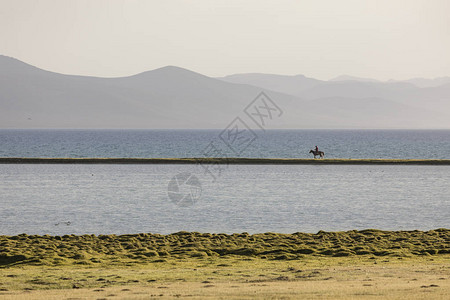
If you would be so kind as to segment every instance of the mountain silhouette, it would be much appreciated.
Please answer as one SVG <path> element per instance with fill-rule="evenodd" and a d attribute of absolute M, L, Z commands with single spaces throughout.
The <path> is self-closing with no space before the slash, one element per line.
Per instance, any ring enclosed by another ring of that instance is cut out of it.
<path fill-rule="evenodd" d="M 450 128 L 450 84 L 421 88 L 411 83 L 403 82 L 322 81 L 301 75 L 293 76 L 258 74 L 243 74 L 214 78 L 175 66 L 169 66 L 126 77 L 106 78 L 60 74 L 40 69 L 10 57 L 0 56 L 0 128 L 214 128 L 223 129 L 238 115 L 250 126 L 254 126 L 244 113 L 244 109 L 263 90 L 283 111 L 282 117 L 270 121 L 267 128 Z"/>

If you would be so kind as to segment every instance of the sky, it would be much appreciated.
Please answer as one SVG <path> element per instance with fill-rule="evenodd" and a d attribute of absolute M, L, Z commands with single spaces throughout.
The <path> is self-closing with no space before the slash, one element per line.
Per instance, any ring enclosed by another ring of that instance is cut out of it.
<path fill-rule="evenodd" d="M 215 77 L 238 73 L 267 73 L 291 75 L 302 74 L 307 76 L 325 80 L 344 74 L 381 80 L 395 79 L 400 80 L 417 77 L 433 78 L 450 75 L 450 1 L 446 0 L 369 0 L 289 1 L 239 0 L 164 1 L 74 0 L 46 0 L 42 1 L 0 0 L 0 54 L 13 57 L 44 69 L 60 73 L 106 77 L 127 76 L 169 65 L 179 66 L 210 76 Z"/>

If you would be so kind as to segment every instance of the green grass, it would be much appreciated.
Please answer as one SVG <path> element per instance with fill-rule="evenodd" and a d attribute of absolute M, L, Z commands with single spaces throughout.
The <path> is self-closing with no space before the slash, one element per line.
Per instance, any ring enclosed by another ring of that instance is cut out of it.
<path fill-rule="evenodd" d="M 376 257 L 405 257 L 450 254 L 450 229 L 439 229 L 428 231 L 385 231 L 368 229 L 370 230 L 339 232 L 325 232 L 321 231 L 316 234 L 302 233 L 287 234 L 267 233 L 250 235 L 246 233 L 236 234 L 215 234 L 191 232 L 180 232 L 167 235 L 140 233 L 127 235 L 86 235 L 42 236 L 34 235 L 0 236 L 0 267 L 31 265 L 59 266 L 64 265 L 93 265 L 105 263 L 116 265 L 162 262 L 172 259 L 203 258 L 226 258 L 230 257 L 257 258 L 268 260 L 298 260 L 308 256 L 321 257 L 355 257 L 359 256 Z"/>
<path fill-rule="evenodd" d="M 450 159 L 354 159 L 334 158 L 330 159 L 296 158 L 212 158 L 205 157 L 199 158 L 34 158 L 20 157 L 16 158 L 8 157 L 0 157 L 0 163 L 21 164 L 28 163 L 71 164 L 194 164 L 198 163 L 211 164 L 397 164 L 420 165 L 450 165 Z"/>
<path fill-rule="evenodd" d="M 172 234 L 90 235 L 41 236 L 33 235 L 0 236 L 0 295 L 12 299 L 23 299 L 110 298 L 143 299 L 149 295 L 170 298 L 188 297 L 192 299 L 252 299 L 256 298 L 313 299 L 318 296 L 329 299 L 363 299 L 368 296 L 384 299 L 446 299 L 450 290 L 450 229 L 440 229 L 425 231 L 384 231 L 368 229 L 359 231 L 281 234 L 275 233 L 253 234 L 216 234 L 189 232 L 180 232 Z"/>
<path fill-rule="evenodd" d="M 448 295 L 450 273 L 449 264 L 450 254 L 429 256 L 391 257 L 354 256 L 340 257 L 319 256 L 311 255 L 296 260 L 271 260 L 254 257 L 239 256 L 180 258 L 169 257 L 163 260 L 150 260 L 146 262 L 113 264 L 107 261 L 90 265 L 74 264 L 61 266 L 23 265 L 16 265 L 0 269 L 0 295 L 11 296 L 18 299 L 60 299 L 69 297 L 96 299 L 100 294 L 104 297 L 112 293 L 120 298 L 141 299 L 138 295 L 158 295 L 163 294 L 171 298 L 177 298 L 181 295 L 195 299 L 215 298 L 242 299 L 245 294 L 252 299 L 257 292 L 260 298 L 274 298 L 297 299 L 303 294 L 312 298 L 321 295 L 328 295 L 328 299 L 351 299 L 355 293 L 377 293 L 382 300 L 391 297 L 397 299 L 414 299 L 415 294 L 429 297 L 440 294 L 440 299 L 446 299 L 444 295 Z M 429 289 L 430 285 L 439 287 Z M 205 289 L 214 286 L 213 290 Z"/>

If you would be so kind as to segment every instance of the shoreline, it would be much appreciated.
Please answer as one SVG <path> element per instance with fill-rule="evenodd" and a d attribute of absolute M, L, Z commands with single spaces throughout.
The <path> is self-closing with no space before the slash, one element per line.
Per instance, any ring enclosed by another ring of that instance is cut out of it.
<path fill-rule="evenodd" d="M 308 257 L 300 260 L 289 261 L 233 258 L 193 258 L 152 263 L 119 265 L 103 264 L 95 266 L 74 265 L 68 266 L 25 266 L 0 269 L 0 277 L 2 281 L 0 288 L 0 299 L 34 299 L 38 300 L 61 299 L 176 299 L 184 298 L 195 299 L 317 299 L 318 295 L 325 299 L 412 299 L 447 299 L 450 292 L 450 270 L 448 266 L 450 255 L 437 256 L 402 258 L 380 258 L 375 259 L 359 257 L 355 259 L 346 257 L 335 258 L 331 257 L 316 259 Z"/>
<path fill-rule="evenodd" d="M 22 157 L 0 157 L 0 164 L 199 164 L 212 164 L 261 165 L 334 165 L 332 164 L 341 165 L 450 165 L 450 159 L 348 159 L 334 158 L 330 159 L 296 158 L 245 158 L 241 157 L 227 158 L 145 158 L 44 158 Z"/>
<path fill-rule="evenodd" d="M 438 229 L 427 231 L 385 231 L 369 229 L 334 232 L 279 234 L 270 232 L 258 234 L 215 234 L 192 232 L 181 232 L 165 235 L 148 233 L 120 235 L 66 235 L 62 236 L 32 235 L 0 236 L 0 298 L 15 299 L 65 299 L 69 298 L 106 299 L 145 299 L 150 298 L 177 299 L 187 297 L 191 299 L 316 299 L 318 294 L 328 299 L 366 299 L 369 295 L 382 299 L 447 299 L 450 289 L 450 229 Z"/>
<path fill-rule="evenodd" d="M 166 235 L 147 233 L 116 235 L 96 235 L 92 234 L 55 236 L 45 235 L 31 235 L 23 234 L 12 236 L 0 235 L 0 267 L 20 265 L 62 265 L 80 263 L 89 265 L 108 261 L 142 263 L 167 259 L 240 257 L 273 260 L 294 260 L 306 257 L 359 257 L 364 256 L 381 257 L 401 257 L 446 255 L 450 254 L 450 229 L 440 228 L 427 231 L 387 231 L 372 229 L 335 232 L 301 233 L 284 234 L 270 232 L 255 234 L 241 233 L 227 234 L 221 233 L 215 234 L 183 231 Z"/>

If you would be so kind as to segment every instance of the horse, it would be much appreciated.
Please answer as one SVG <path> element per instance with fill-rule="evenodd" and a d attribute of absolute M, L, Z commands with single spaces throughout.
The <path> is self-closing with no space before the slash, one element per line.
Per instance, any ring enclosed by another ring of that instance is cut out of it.
<path fill-rule="evenodd" d="M 314 160 L 316 157 L 317 156 L 318 156 L 323 159 L 324 157 L 324 152 L 320 151 L 310 150 L 311 151 L 308 153 L 312 153 L 314 156 Z"/>

